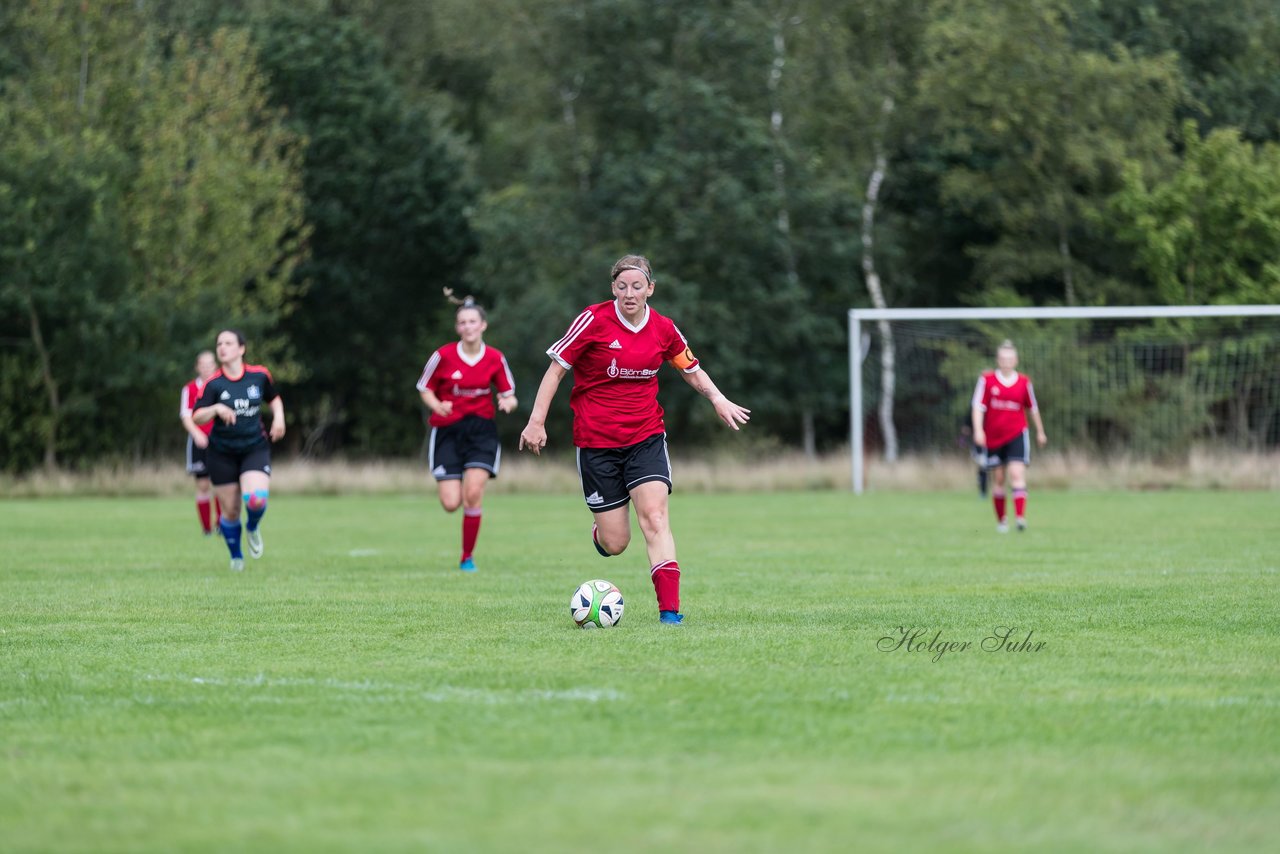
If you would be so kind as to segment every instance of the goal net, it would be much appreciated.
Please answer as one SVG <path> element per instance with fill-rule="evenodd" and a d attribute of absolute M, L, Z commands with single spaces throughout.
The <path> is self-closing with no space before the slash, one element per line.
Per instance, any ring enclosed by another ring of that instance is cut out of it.
<path fill-rule="evenodd" d="M 1217 453 L 1280 451 L 1280 306 L 1203 306 L 1069 309 L 868 309 L 850 311 L 852 485 L 856 493 L 864 490 L 867 460 L 959 457 L 969 451 L 968 426 L 972 394 L 979 374 L 995 367 L 995 348 L 1007 338 L 1018 348 L 1020 370 L 1031 378 L 1053 452 L 1087 455 L 1102 464 L 1120 458 L 1174 463 L 1201 447 Z"/>

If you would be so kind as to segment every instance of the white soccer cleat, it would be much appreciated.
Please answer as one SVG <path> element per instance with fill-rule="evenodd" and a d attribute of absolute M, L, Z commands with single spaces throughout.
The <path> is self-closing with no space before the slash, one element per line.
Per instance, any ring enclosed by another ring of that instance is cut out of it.
<path fill-rule="evenodd" d="M 1027 520 L 1023 517 L 1020 516 L 1015 519 L 1016 529 L 1020 532 L 1027 530 Z"/>
<path fill-rule="evenodd" d="M 1007 522 L 1002 521 L 997 524 L 996 528 L 996 532 L 1001 534 L 1008 533 L 1009 529 Z"/>
<path fill-rule="evenodd" d="M 258 559 L 263 555 L 264 547 L 260 530 L 250 530 L 246 529 L 246 543 L 248 552 L 251 558 Z"/>
<path fill-rule="evenodd" d="M 244 560 L 241 558 L 231 558 L 229 568 L 231 571 L 238 572 L 243 571 L 244 567 Z"/>

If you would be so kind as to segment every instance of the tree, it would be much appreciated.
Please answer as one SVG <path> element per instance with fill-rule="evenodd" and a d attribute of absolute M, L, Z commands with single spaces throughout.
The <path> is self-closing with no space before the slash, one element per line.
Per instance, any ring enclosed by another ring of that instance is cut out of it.
<path fill-rule="evenodd" d="M 127 200 L 127 229 L 140 278 L 134 289 L 150 298 L 168 316 L 204 315 L 200 332 L 207 331 L 208 312 L 192 312 L 193 306 L 216 306 L 252 332 L 264 331 L 299 298 L 290 274 L 308 234 L 303 219 L 301 139 L 283 125 L 284 114 L 269 104 L 266 80 L 258 71 L 257 57 L 246 30 L 216 29 L 206 44 L 193 44 L 181 33 L 170 42 L 164 62 L 152 61 L 141 68 L 141 87 L 146 94 L 137 105 L 136 165 Z M 263 343 L 257 339 L 254 352 L 265 358 Z"/>
<path fill-rule="evenodd" d="M 942 0 L 925 38 L 927 68 L 921 79 L 921 95 L 958 160 L 943 180 L 945 199 L 997 227 L 1000 235 L 993 244 L 972 249 L 979 261 L 978 274 L 988 288 L 1027 287 L 1038 297 L 1073 304 L 1099 298 L 1105 285 L 1080 248 L 1106 236 L 1089 232 L 1090 212 L 1098 209 L 1117 184 L 1120 166 L 1127 158 L 1153 162 L 1165 155 L 1164 141 L 1183 90 L 1173 54 L 1139 58 L 1119 44 L 1105 52 L 1076 50 L 1071 41 L 1072 11 L 1066 0 L 1035 0 L 1011 5 L 983 0 Z"/>
<path fill-rule="evenodd" d="M 1220 127 L 1236 127 L 1251 142 L 1280 141 L 1280 6 L 1271 0 L 1240 0 L 1227 4 L 1209 0 L 1111 0 L 1105 3 L 1075 3 L 1074 42 L 1082 50 L 1107 51 L 1113 43 L 1122 44 L 1140 58 L 1175 54 L 1190 96 L 1179 107 L 1179 116 L 1194 118 L 1204 134 Z"/>
<path fill-rule="evenodd" d="M 835 249 L 827 257 L 811 256 L 814 282 L 825 283 L 822 267 L 834 272 L 854 261 L 861 266 L 863 293 L 848 283 L 855 278 L 846 274 L 843 282 L 822 285 L 820 302 L 835 316 L 850 305 L 868 302 L 879 309 L 907 295 L 894 258 L 902 233 L 892 214 L 884 218 L 885 198 L 901 163 L 900 152 L 918 117 L 912 100 L 919 67 L 917 45 L 924 24 L 924 3 L 874 2 L 842 7 L 810 2 L 796 8 L 795 54 L 788 70 L 795 79 L 786 99 L 794 118 L 793 143 L 798 150 L 812 152 L 805 175 L 810 205 L 826 212 L 827 223 L 812 234 Z M 890 324 L 881 321 L 879 422 L 886 460 L 897 457 L 897 434 L 894 417 L 895 351 Z"/>
<path fill-rule="evenodd" d="M 0 305 L 5 306 L 3 334 L 22 343 L 5 361 L 41 379 L 39 405 L 23 395 L 22 384 L 4 385 L 4 409 L 27 413 L 25 420 L 39 436 L 45 466 L 150 451 L 174 436 L 172 398 L 198 346 L 234 314 L 270 324 L 286 307 L 293 255 L 289 238 L 301 231 L 291 160 L 297 144 L 262 107 L 261 85 L 244 39 L 228 33 L 200 46 L 180 43 L 163 52 L 135 3 L 120 1 L 96 4 L 30 2 L 10 20 L 9 65 L 19 70 L 0 84 Z M 4 456 L 8 467 L 22 469 L 34 463 L 20 431 Z"/>
<path fill-rule="evenodd" d="M 1182 126 L 1183 155 L 1178 167 L 1165 177 L 1148 177 L 1140 163 L 1131 162 L 1124 171 L 1122 188 L 1112 197 L 1104 220 L 1135 253 L 1140 268 L 1151 278 L 1162 300 L 1169 304 L 1225 303 L 1280 303 L 1280 146 L 1269 144 L 1254 146 L 1235 129 L 1219 129 L 1202 138 L 1194 120 Z"/>
<path fill-rule="evenodd" d="M 482 248 L 472 269 L 473 287 L 493 295 L 497 327 L 504 316 L 546 329 L 541 336 L 526 336 L 510 354 L 519 374 L 540 374 L 547 361 L 542 351 L 576 309 L 608 296 L 601 272 L 624 251 L 645 251 L 657 265 L 657 307 L 685 325 L 699 355 L 725 388 L 750 387 L 758 417 L 752 427 L 793 439 L 843 433 L 844 313 L 857 281 L 828 261 L 835 255 L 848 265 L 858 234 L 828 240 L 847 206 L 813 173 L 799 132 L 808 109 L 803 4 L 722 2 L 699 6 L 619 0 L 524 4 L 510 14 L 483 1 L 443 5 L 437 32 L 470 34 L 453 45 L 469 57 L 485 57 L 485 136 L 476 161 L 487 187 L 474 217 Z M 670 425 L 696 441 L 712 436 L 716 424 L 679 384 L 662 391 Z"/>
<path fill-rule="evenodd" d="M 408 103 L 387 70 L 378 44 L 356 19 L 340 15 L 317 15 L 305 9 L 279 8 L 254 22 L 255 41 L 270 79 L 272 101 L 288 111 L 290 127 L 308 139 L 304 173 L 310 256 L 296 271 L 296 281 L 307 286 L 299 307 L 282 325 L 307 373 L 298 386 L 296 416 L 307 453 L 347 448 L 360 453 L 407 453 L 420 445 L 421 406 L 412 388 L 417 369 L 433 347 L 449 309 L 441 294 L 442 287 L 457 287 L 474 244 L 467 211 L 473 199 L 460 146 L 432 115 Z"/>

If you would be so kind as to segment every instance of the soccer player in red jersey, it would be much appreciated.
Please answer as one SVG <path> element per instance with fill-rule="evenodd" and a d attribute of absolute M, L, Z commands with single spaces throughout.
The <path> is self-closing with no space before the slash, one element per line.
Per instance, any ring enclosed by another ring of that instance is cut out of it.
<path fill-rule="evenodd" d="M 547 441 L 545 418 L 562 378 L 572 369 L 575 377 L 569 403 L 574 417 L 573 435 L 584 498 L 596 521 L 591 532 L 595 549 L 604 557 L 620 554 L 630 542 L 631 529 L 627 505 L 632 501 L 645 540 L 661 623 L 678 624 L 683 620 L 679 599 L 680 570 L 668 515 L 668 501 L 672 480 L 662 408 L 657 402 L 658 372 L 664 361 L 678 370 L 682 379 L 710 401 L 720 419 L 734 431 L 749 420 L 749 411 L 729 400 L 706 375 L 674 322 L 647 306 L 655 285 L 649 260 L 639 255 L 625 255 L 612 266 L 612 300 L 587 307 L 547 352 L 552 360 L 541 382 L 529 420 L 520 437 L 519 446 L 539 454 Z"/>
<path fill-rule="evenodd" d="M 219 526 L 231 556 L 230 569 L 240 572 L 244 567 L 241 543 L 240 501 L 243 496 L 246 514 L 245 532 L 250 556 L 256 559 L 262 556 L 264 547 L 259 525 L 267 508 L 271 470 L 271 444 L 285 436 L 284 407 L 266 367 L 244 363 L 245 339 L 238 330 L 226 329 L 217 334 L 215 349 L 220 368 L 205 384 L 192 416 L 197 425 L 213 423 L 206 455 L 209 474 L 223 513 Z M 269 433 L 263 426 L 261 407 L 269 405 L 272 415 Z"/>
<path fill-rule="evenodd" d="M 495 419 L 493 388 L 498 392 L 497 408 L 508 414 L 518 407 L 512 374 L 503 353 L 482 341 L 488 322 L 484 310 L 471 297 L 458 301 L 446 290 L 450 299 L 459 304 L 454 325 L 460 340 L 440 347 L 429 357 L 416 387 L 430 412 L 429 467 L 438 484 L 440 502 L 447 513 L 463 507 L 460 571 L 476 572 L 473 554 L 481 523 L 483 494 L 488 480 L 498 475 L 501 454 Z"/>
<path fill-rule="evenodd" d="M 197 355 L 195 366 L 196 377 L 183 388 L 180 399 L 179 417 L 188 435 L 186 446 L 186 471 L 195 478 L 196 486 L 195 504 L 203 532 L 207 537 L 212 534 L 213 526 L 222 520 L 217 503 L 212 497 L 211 483 L 206 464 L 206 449 L 208 445 L 208 435 L 214 424 L 196 425 L 191 416 L 205 384 L 217 369 L 213 352 L 206 350 Z"/>
<path fill-rule="evenodd" d="M 991 493 L 1000 534 L 1008 531 L 1006 511 L 1006 479 L 1013 493 L 1016 527 L 1020 532 L 1026 529 L 1025 507 L 1027 498 L 1026 467 L 1031 462 L 1026 413 L 1030 413 L 1037 432 L 1037 445 L 1046 446 L 1047 440 L 1030 378 L 1017 371 L 1018 359 L 1016 348 L 1006 339 L 997 350 L 997 370 L 983 373 L 978 380 L 972 400 L 971 413 L 974 443 L 986 449 L 986 464 L 993 476 Z"/>

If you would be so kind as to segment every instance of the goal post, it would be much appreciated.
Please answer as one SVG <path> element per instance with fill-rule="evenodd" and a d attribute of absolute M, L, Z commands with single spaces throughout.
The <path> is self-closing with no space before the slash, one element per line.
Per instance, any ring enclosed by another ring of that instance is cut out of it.
<path fill-rule="evenodd" d="M 990 330 L 993 324 L 1032 321 L 1108 321 L 1136 324 L 1187 319 L 1191 320 L 1270 318 L 1280 317 L 1280 305 L 1203 305 L 1195 306 L 1040 307 L 1036 308 L 866 308 L 849 310 L 851 487 L 854 494 L 863 494 L 865 487 L 866 413 L 863 369 L 874 343 L 873 329 L 863 327 L 864 323 L 886 321 L 926 324 L 937 323 L 944 330 L 970 326 Z M 1270 399 L 1280 394 L 1280 377 L 1272 361 L 1280 350 L 1280 334 L 1268 331 L 1262 334 L 1267 385 L 1262 392 L 1270 403 L 1280 403 Z M 1199 348 L 1204 342 L 1188 343 L 1188 338 L 1176 342 L 1160 341 L 1159 346 L 1182 348 L 1187 361 L 1198 355 L 1188 353 L 1193 347 Z M 1077 356 L 1069 341 L 1058 341 L 1057 356 L 1069 360 Z M 1037 383 L 1037 394 L 1044 400 L 1044 392 L 1038 379 L 1038 366 L 1028 365 L 1024 357 L 1023 365 Z M 1129 340 L 1150 339 L 1152 331 L 1144 327 L 1135 334 L 1131 328 L 1126 334 Z M 896 346 L 901 354 L 913 344 L 895 333 Z M 948 334 L 939 331 L 936 341 L 947 344 Z M 1123 361 L 1137 364 L 1143 358 L 1126 356 Z M 995 348 L 990 346 L 987 360 L 993 363 Z M 906 370 L 905 362 L 898 360 L 898 370 Z M 1008 335 L 1018 344 L 1018 332 Z M 977 382 L 975 372 L 969 376 L 969 382 Z M 892 385 L 900 390 L 904 387 L 900 381 Z M 1157 374 L 1171 373 L 1170 369 L 1160 369 Z M 1159 384 L 1151 394 L 1161 394 Z"/>

